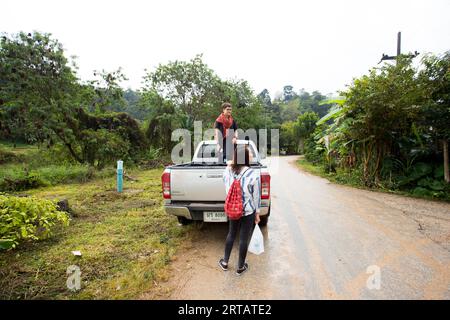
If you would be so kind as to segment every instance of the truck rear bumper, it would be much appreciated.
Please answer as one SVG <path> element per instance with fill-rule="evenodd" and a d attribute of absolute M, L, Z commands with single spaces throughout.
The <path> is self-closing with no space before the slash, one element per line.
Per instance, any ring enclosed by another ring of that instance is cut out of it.
<path fill-rule="evenodd" d="M 183 217 L 190 220 L 203 220 L 203 212 L 208 211 L 224 211 L 224 203 L 166 203 L 164 206 L 166 213 L 176 216 Z M 261 216 L 267 215 L 269 212 L 270 201 L 262 201 L 260 211 Z"/>

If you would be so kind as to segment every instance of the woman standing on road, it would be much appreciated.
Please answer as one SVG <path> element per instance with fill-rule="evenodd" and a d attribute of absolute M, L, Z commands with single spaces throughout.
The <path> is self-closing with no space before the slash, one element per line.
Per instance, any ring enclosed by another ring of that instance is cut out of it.
<path fill-rule="evenodd" d="M 232 163 L 228 165 L 223 174 L 223 178 L 227 195 L 234 179 L 240 179 L 243 201 L 243 210 L 242 217 L 238 220 L 229 220 L 229 231 L 226 240 L 224 258 L 219 260 L 219 265 L 224 271 L 228 270 L 228 263 L 237 232 L 240 226 L 239 256 L 238 267 L 236 272 L 239 276 L 248 269 L 248 265 L 245 261 L 247 253 L 250 238 L 254 224 L 258 224 L 260 220 L 259 214 L 261 205 L 260 200 L 260 178 L 258 172 L 250 167 L 251 157 L 252 157 L 247 145 L 235 145 L 233 159 Z"/>
<path fill-rule="evenodd" d="M 214 125 L 215 131 L 215 139 L 217 143 L 217 150 L 219 153 L 219 160 L 224 162 L 230 158 L 229 156 L 232 151 L 232 145 L 235 144 L 238 137 L 237 129 L 237 125 L 231 114 L 232 112 L 232 105 L 229 103 L 222 103 L 222 112 L 216 120 Z M 232 129 L 233 133 L 230 133 L 229 129 Z"/>

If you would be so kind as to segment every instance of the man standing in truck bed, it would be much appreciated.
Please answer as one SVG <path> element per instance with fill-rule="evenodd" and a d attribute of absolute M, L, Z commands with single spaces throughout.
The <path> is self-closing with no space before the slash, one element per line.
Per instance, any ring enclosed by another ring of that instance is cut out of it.
<path fill-rule="evenodd" d="M 224 161 L 231 160 L 233 154 L 233 150 L 232 146 L 236 143 L 237 137 L 238 139 L 237 125 L 231 114 L 232 112 L 232 105 L 227 102 L 222 104 L 222 112 L 216 120 L 214 125 L 215 131 L 215 139 L 217 142 L 217 150 L 219 154 L 218 156 L 219 162 Z"/>

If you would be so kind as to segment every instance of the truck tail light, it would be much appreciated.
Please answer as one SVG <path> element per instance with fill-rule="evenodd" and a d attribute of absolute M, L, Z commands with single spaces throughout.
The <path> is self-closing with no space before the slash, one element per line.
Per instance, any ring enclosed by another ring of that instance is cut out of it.
<path fill-rule="evenodd" d="M 163 198 L 166 199 L 171 199 L 170 186 L 170 172 L 164 172 L 162 175 L 161 179 L 162 181 L 162 186 Z"/>
<path fill-rule="evenodd" d="M 270 180 L 271 178 L 269 173 L 261 173 L 261 199 L 269 199 L 270 197 Z"/>

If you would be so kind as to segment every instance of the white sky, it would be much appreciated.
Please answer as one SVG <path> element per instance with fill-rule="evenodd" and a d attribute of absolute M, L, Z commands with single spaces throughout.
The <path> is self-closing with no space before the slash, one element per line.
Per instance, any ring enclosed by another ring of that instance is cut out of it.
<path fill-rule="evenodd" d="M 76 0 L 44 1 L 2 0 L 0 4 L 0 31 L 11 33 L 21 31 L 38 31 L 52 33 L 64 46 L 68 55 L 76 55 L 79 68 L 79 76 L 83 79 L 92 78 L 92 71 L 104 69 L 110 71 L 122 67 L 129 80 L 124 86 L 136 89 L 140 88 L 144 69 L 154 70 L 158 64 L 176 60 L 188 60 L 202 52 L 205 62 L 223 79 L 239 78 L 247 80 L 257 94 L 264 88 L 269 89 L 272 97 L 287 84 L 294 85 L 295 92 L 304 87 L 307 91 L 319 90 L 325 94 L 344 88 L 355 77 L 361 76 L 378 63 L 383 53 L 395 56 L 397 31 L 402 31 L 402 52 L 412 51 L 441 53 L 450 49 L 450 0 L 379 0 L 375 1 L 353 0 L 326 1 L 322 0 L 298 1 L 276 0 L 229 0 L 225 1 L 203 0 L 125 1 Z"/>

